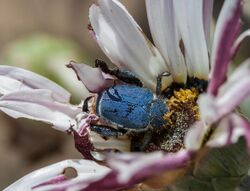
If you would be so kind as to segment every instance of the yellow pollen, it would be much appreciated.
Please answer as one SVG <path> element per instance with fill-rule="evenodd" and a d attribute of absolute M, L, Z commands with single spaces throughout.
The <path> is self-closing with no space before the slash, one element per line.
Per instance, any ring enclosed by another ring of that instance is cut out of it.
<path fill-rule="evenodd" d="M 194 88 L 189 88 L 191 89 L 183 89 L 175 90 L 172 97 L 165 103 L 167 104 L 169 111 L 164 115 L 164 119 L 165 119 L 167 123 L 166 127 L 175 127 L 176 125 L 180 125 L 184 127 L 185 128 L 190 125 L 194 122 L 198 120 L 199 120 L 200 116 L 199 115 L 199 110 L 196 102 L 199 94 L 198 90 Z"/>

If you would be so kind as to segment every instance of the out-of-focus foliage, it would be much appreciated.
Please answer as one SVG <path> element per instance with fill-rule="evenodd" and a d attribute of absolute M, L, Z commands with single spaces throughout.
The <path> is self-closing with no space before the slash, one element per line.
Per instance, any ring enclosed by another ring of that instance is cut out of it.
<path fill-rule="evenodd" d="M 24 68 L 33 71 L 49 78 L 58 83 L 67 89 L 71 91 L 74 96 L 74 100 L 77 98 L 83 98 L 87 93 L 83 86 L 76 78 L 74 73 L 69 69 L 65 65 L 69 63 L 70 60 L 87 60 L 80 51 L 79 47 L 72 41 L 66 39 L 58 38 L 42 34 L 35 34 L 37 35 L 28 36 L 19 40 L 13 42 L 6 47 L 3 52 L 2 59 L 2 63 L 9 65 L 12 65 Z"/>

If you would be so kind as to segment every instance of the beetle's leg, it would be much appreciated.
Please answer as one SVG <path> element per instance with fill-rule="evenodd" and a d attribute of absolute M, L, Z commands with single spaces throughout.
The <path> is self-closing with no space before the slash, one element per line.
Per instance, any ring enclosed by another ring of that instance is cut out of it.
<path fill-rule="evenodd" d="M 156 92 L 156 94 L 158 97 L 161 93 L 162 85 L 162 79 L 163 77 L 167 77 L 171 75 L 170 72 L 165 72 L 157 76 Z"/>
<path fill-rule="evenodd" d="M 117 137 L 122 136 L 126 133 L 118 130 L 117 130 L 105 125 L 95 125 L 97 124 L 93 125 L 93 123 L 90 128 L 92 132 L 93 131 L 97 133 L 104 137 Z"/>
<path fill-rule="evenodd" d="M 103 72 L 107 74 L 115 75 L 113 73 L 113 70 L 110 70 L 107 65 L 103 60 L 97 59 L 95 61 L 95 67 L 97 67 L 101 69 L 102 71 Z"/>
<path fill-rule="evenodd" d="M 142 87 L 143 85 L 141 81 L 131 72 L 127 70 L 122 70 L 124 71 L 117 69 L 115 71 L 115 76 L 120 80 L 129 84 L 133 84 L 137 86 Z"/>
<path fill-rule="evenodd" d="M 129 84 L 133 84 L 141 87 L 142 86 L 143 86 L 142 82 L 131 72 L 127 70 L 112 69 L 112 70 L 108 68 L 107 64 L 104 61 L 97 59 L 95 61 L 95 66 L 98 67 L 105 73 L 116 76 L 117 78 L 118 79 L 124 82 Z"/>
<path fill-rule="evenodd" d="M 144 151 L 146 149 L 150 142 L 152 138 L 152 132 L 153 131 L 149 130 L 147 131 L 146 131 L 143 138 L 143 142 L 140 149 L 142 150 L 140 151 Z"/>

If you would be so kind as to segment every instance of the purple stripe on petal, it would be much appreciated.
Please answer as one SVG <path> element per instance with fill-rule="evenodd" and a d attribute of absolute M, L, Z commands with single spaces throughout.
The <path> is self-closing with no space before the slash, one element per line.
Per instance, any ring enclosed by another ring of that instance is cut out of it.
<path fill-rule="evenodd" d="M 213 48 L 211 57 L 212 63 L 212 67 L 211 76 L 208 88 L 208 92 L 211 94 L 216 95 L 219 87 L 225 80 L 228 66 L 231 56 L 231 49 L 238 33 L 239 33 L 240 25 L 241 2 L 241 0 L 225 0 L 222 10 L 219 16 L 215 31 Z"/>
<path fill-rule="evenodd" d="M 53 178 L 40 184 L 33 187 L 31 188 L 33 189 L 48 185 L 61 183 L 62 182 L 68 179 L 67 178 L 65 175 L 58 175 L 57 177 L 53 177 Z"/>
<path fill-rule="evenodd" d="M 102 165 L 100 165 L 93 161 L 85 160 L 65 160 L 32 172 L 23 177 L 11 185 L 7 187 L 4 191 L 8 191 L 31 190 L 51 190 L 55 191 L 74 190 L 81 190 L 87 186 L 91 183 L 96 182 L 106 176 L 110 171 L 110 169 Z M 67 175 L 63 175 L 66 168 L 72 168 L 77 171 L 77 176 L 74 178 L 63 179 Z"/>
<path fill-rule="evenodd" d="M 75 144 L 75 148 L 87 159 L 94 159 L 92 155 L 91 156 L 91 151 L 94 151 L 95 149 L 89 137 L 90 125 L 92 123 L 97 121 L 98 119 L 99 118 L 95 115 L 91 114 L 83 114 L 83 115 L 80 120 L 79 118 L 79 122 L 77 125 L 77 130 L 76 128 L 72 129 L 74 137 Z"/>
<path fill-rule="evenodd" d="M 112 86 L 114 82 L 114 78 L 112 76 L 105 74 L 98 68 L 93 68 L 87 65 L 83 64 L 79 64 L 72 61 L 67 65 L 67 67 L 72 68 L 75 72 L 78 78 L 85 86 L 91 93 L 98 93 L 102 91 L 108 87 Z"/>
<path fill-rule="evenodd" d="M 97 188 L 101 188 L 104 190 L 116 190 L 124 188 L 129 188 L 136 184 L 141 182 L 147 179 L 147 178 L 155 176 L 165 172 L 187 167 L 186 166 L 191 156 L 191 152 L 182 150 L 177 153 L 169 154 L 164 154 L 161 152 L 138 154 L 139 153 L 131 154 L 123 154 L 112 156 L 109 158 L 108 162 L 111 167 L 112 171 L 102 179 L 98 181 L 91 184 L 83 190 L 90 191 L 94 191 L 99 189 Z"/>
<path fill-rule="evenodd" d="M 86 134 L 81 135 L 79 134 L 75 131 L 73 131 L 74 138 L 75 142 L 75 147 L 84 157 L 84 158 L 92 160 L 94 159 L 92 155 L 91 156 L 91 151 L 95 150 L 94 149 L 94 147 L 92 143 L 90 142 L 88 132 L 84 133 Z M 87 132 L 87 129 L 86 130 Z"/>

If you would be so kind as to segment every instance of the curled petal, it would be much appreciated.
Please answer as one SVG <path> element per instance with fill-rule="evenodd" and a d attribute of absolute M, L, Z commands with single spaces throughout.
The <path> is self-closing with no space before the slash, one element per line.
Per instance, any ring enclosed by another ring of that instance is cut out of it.
<path fill-rule="evenodd" d="M 209 85 L 208 88 L 208 92 L 216 96 L 218 89 L 218 87 L 225 81 L 228 65 L 230 61 L 231 55 L 231 50 L 240 28 L 240 20 L 241 4 L 241 0 L 226 0 L 221 11 L 218 19 L 214 36 L 213 49 L 211 56 L 212 68 Z"/>
<path fill-rule="evenodd" d="M 56 101 L 65 103 L 69 102 L 70 97 L 70 93 L 55 83 L 44 77 L 34 73 L 17 67 L 1 65 L 0 68 L 0 81 L 1 79 L 0 88 L 0 94 L 4 95 L 8 93 L 13 93 L 11 92 L 30 89 L 46 89 L 51 90 L 53 96 Z"/>
<path fill-rule="evenodd" d="M 75 117 L 80 111 L 78 107 L 63 103 L 57 102 L 54 97 L 53 92 L 49 91 L 51 90 L 38 89 L 36 90 L 24 90 L 10 93 L 5 95 L 0 98 L 0 110 L 13 117 L 14 118 L 26 118 L 34 120 L 42 121 L 53 125 L 57 129 L 63 131 L 67 131 L 71 127 L 75 125 Z"/>
<path fill-rule="evenodd" d="M 248 121 L 242 117 L 238 115 L 234 114 L 232 114 L 228 116 L 222 119 L 222 120 L 218 125 L 209 140 L 206 144 L 207 146 L 216 147 L 220 147 L 235 143 L 236 143 L 241 136 L 244 136 L 246 140 L 248 148 L 249 153 L 250 151 L 250 125 Z"/>
<path fill-rule="evenodd" d="M 184 57 L 179 47 L 180 35 L 176 25 L 175 14 L 173 8 L 173 0 L 166 1 L 164 0 L 147 0 L 146 2 L 147 14 L 150 28 L 152 36 L 157 47 L 160 51 L 165 59 L 169 67 L 171 73 L 175 82 L 180 82 L 185 83 L 187 78 L 187 72 Z"/>
<path fill-rule="evenodd" d="M 203 1 L 189 0 L 181 1 L 183 0 L 174 0 L 174 8 L 178 26 L 183 42 L 185 49 L 185 57 L 188 70 L 189 77 L 196 77 L 200 79 L 205 79 L 206 81 L 209 71 L 209 64 L 208 53 L 205 34 L 204 32 L 203 17 Z"/>
<path fill-rule="evenodd" d="M 94 31 L 98 43 L 104 52 L 111 60 L 114 63 L 119 67 L 128 69 L 136 74 L 145 84 L 147 86 L 153 90 L 155 90 L 157 76 L 162 73 L 168 71 L 168 69 L 162 57 L 156 48 L 150 42 L 145 36 L 137 24 L 132 17 L 128 12 L 123 5 L 116 0 L 98 0 L 99 6 L 93 4 L 90 8 L 89 18 Z M 172 78 L 163 78 L 163 88 L 167 87 L 171 82 Z"/>
<path fill-rule="evenodd" d="M 25 191 L 34 190 L 66 190 L 70 188 L 74 190 L 79 190 L 85 188 L 89 184 L 98 180 L 105 176 L 110 170 L 106 167 L 98 164 L 93 161 L 83 160 L 65 160 L 43 168 L 35 171 L 25 176 L 5 189 L 4 191 L 10 191 L 27 190 Z M 64 173 L 67 168 L 72 168 L 77 171 L 77 175 L 75 178 L 69 179 L 67 177 Z"/>
<path fill-rule="evenodd" d="M 93 68 L 85 64 L 79 64 L 72 61 L 67 66 L 67 67 L 72 68 L 75 72 L 77 76 L 78 80 L 80 80 L 91 93 L 98 93 L 107 88 L 113 85 L 114 81 L 113 82 L 114 78 L 112 76 L 105 74 L 98 68 Z"/>
<path fill-rule="evenodd" d="M 250 29 L 249 29 L 245 31 L 236 39 L 236 40 L 233 45 L 231 52 L 232 57 L 234 57 L 238 51 L 243 41 L 244 40 L 248 37 L 250 36 Z"/>

